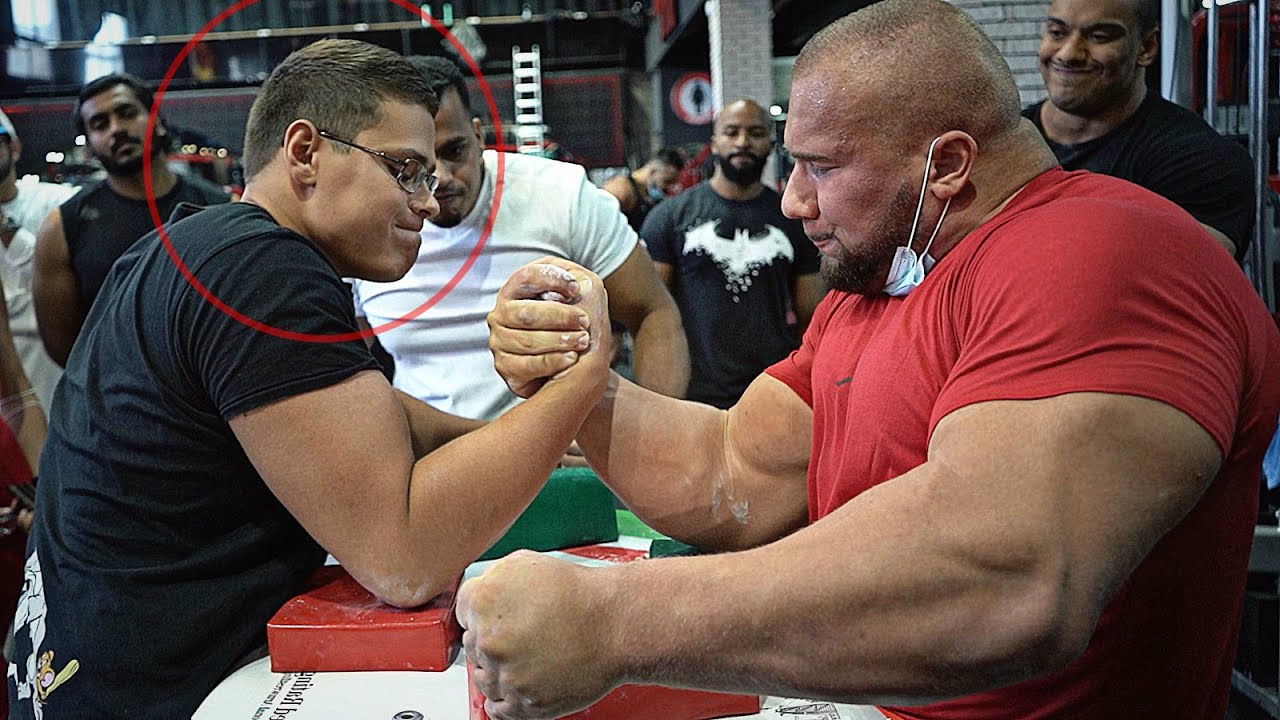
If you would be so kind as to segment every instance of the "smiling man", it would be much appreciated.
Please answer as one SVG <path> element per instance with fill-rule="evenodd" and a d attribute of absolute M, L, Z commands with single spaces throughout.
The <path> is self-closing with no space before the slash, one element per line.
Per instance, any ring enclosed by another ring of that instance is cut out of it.
<path fill-rule="evenodd" d="M 1146 72 L 1155 59 L 1160 37 L 1160 8 L 1158 0 L 1054 0 L 1048 11 L 1039 48 L 1039 66 L 1049 98 L 1025 109 L 1023 114 L 1036 124 L 1065 170 L 1083 169 L 1123 178 L 1160 194 L 1189 212 L 1229 251 L 1241 260 L 1250 245 L 1254 214 L 1254 175 L 1249 155 L 1240 144 L 1222 137 L 1196 114 L 1159 96 L 1147 87 Z"/>
<path fill-rule="evenodd" d="M 103 76 L 83 86 L 74 115 L 77 132 L 85 136 L 88 150 L 107 172 L 104 180 L 78 193 L 46 218 L 37 235 L 32 284 L 38 329 L 50 358 L 63 365 L 112 264 L 125 250 L 155 227 L 147 204 L 143 157 L 143 140 L 153 100 L 152 92 L 137 78 L 123 74 Z M 164 161 L 169 135 L 164 122 L 158 118 L 151 140 L 151 180 L 161 218 L 167 219 L 181 201 L 203 206 L 227 202 L 230 198 L 220 188 L 196 176 L 180 176 L 171 171 Z"/>

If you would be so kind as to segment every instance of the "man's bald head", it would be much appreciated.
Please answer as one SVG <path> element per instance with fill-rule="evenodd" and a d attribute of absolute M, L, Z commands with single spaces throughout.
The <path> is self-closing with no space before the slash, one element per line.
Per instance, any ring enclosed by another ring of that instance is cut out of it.
<path fill-rule="evenodd" d="M 860 108 L 830 108 L 836 112 L 850 112 L 875 131 L 897 138 L 905 149 L 947 130 L 964 130 L 981 145 L 1017 127 L 1020 117 L 1020 100 L 1013 76 L 997 48 L 969 16 L 943 0 L 883 0 L 839 19 L 816 35 L 804 46 L 792 72 L 797 79 L 815 71 L 824 73 L 823 80 L 849 89 L 850 95 L 860 100 Z"/>
<path fill-rule="evenodd" d="M 744 112 L 754 114 L 761 124 L 768 126 L 772 124 L 772 116 L 757 101 L 747 98 L 730 101 L 722 108 L 716 112 L 713 130 L 718 131 L 721 125 L 722 119 L 727 116 L 737 116 Z"/>

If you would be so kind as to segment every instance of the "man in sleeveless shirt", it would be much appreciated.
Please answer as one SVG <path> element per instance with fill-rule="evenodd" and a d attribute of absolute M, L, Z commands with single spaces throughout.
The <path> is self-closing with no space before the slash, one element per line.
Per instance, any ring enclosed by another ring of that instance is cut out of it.
<path fill-rule="evenodd" d="M 75 195 L 47 218 L 36 239 L 33 285 L 36 316 L 42 340 L 51 358 L 62 366 L 113 263 L 138 239 L 155 228 L 147 202 L 143 139 L 153 98 L 151 91 L 138 79 L 127 75 L 108 75 L 90 82 L 81 90 L 75 113 L 76 131 L 84 135 L 89 152 L 106 170 L 106 178 Z M 163 162 L 169 135 L 162 119 L 157 119 L 151 142 L 151 182 L 160 216 L 165 221 L 181 201 L 202 206 L 228 202 L 229 196 L 213 184 L 196 177 L 177 175 Z"/>

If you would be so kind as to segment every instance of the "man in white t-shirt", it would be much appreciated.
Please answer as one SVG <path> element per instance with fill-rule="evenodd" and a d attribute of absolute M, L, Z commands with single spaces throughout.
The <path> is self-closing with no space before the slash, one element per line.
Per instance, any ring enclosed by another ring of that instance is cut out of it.
<path fill-rule="evenodd" d="M 549 255 L 577 261 L 604 278 L 611 316 L 626 326 L 635 339 L 633 362 L 635 382 L 665 395 L 683 397 L 689 379 L 689 357 L 678 308 L 656 274 L 649 257 L 612 196 L 591 184 L 581 166 L 530 156 L 483 150 L 479 121 L 470 113 L 468 89 L 459 68 L 443 56 L 410 58 L 435 89 L 442 103 L 435 119 L 439 214 L 423 225 L 421 250 L 414 266 L 401 280 L 391 283 L 353 282 L 356 311 L 374 328 L 417 314 L 403 323 L 377 335 L 395 362 L 394 386 L 446 412 L 473 419 L 493 419 L 520 401 L 495 372 L 488 346 L 487 314 L 494 307 L 498 290 L 517 267 Z M 450 285 L 483 237 L 486 244 L 454 287 Z M 426 312 L 414 313 L 437 294 L 439 298 Z"/>
<path fill-rule="evenodd" d="M 0 280 L 3 284 L 10 328 L 24 370 L 44 409 L 48 413 L 54 388 L 62 373 L 61 369 L 48 355 L 39 336 L 31 291 L 32 261 L 36 234 L 48 213 L 76 193 L 78 188 L 44 182 L 16 182 L 16 164 L 21 155 L 22 145 L 9 118 L 0 110 L 0 208 L 3 212 L 0 228 Z"/>

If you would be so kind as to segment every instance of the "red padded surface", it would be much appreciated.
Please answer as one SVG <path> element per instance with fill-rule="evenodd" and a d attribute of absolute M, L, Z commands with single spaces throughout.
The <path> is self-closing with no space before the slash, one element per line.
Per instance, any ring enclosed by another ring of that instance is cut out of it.
<path fill-rule="evenodd" d="M 312 579 L 315 587 L 287 602 L 268 622 L 267 635 L 272 672 L 351 671 L 384 670 L 442 671 L 449 667 L 460 646 L 461 630 L 454 616 L 456 585 L 427 605 L 413 609 L 400 609 L 379 601 L 339 567 L 331 566 L 320 569 Z"/>
<path fill-rule="evenodd" d="M 586 709 L 567 716 L 563 720 L 703 720 L 740 715 L 759 714 L 761 707 L 760 696 L 737 695 L 645 685 L 624 685 L 617 688 Z M 470 720 L 490 720 L 483 707 L 485 699 L 472 680 L 472 664 L 467 663 Z"/>
<path fill-rule="evenodd" d="M 739 695 L 642 685 L 624 685 L 617 688 L 588 708 L 568 716 L 565 720 L 703 720 L 740 715 L 759 714 L 762 700 L 756 695 Z M 595 545 L 566 549 L 560 552 L 585 558 L 618 562 L 628 562 L 645 559 L 646 551 L 603 545 Z M 483 706 L 485 699 L 472 680 L 472 665 L 468 661 L 469 720 L 489 720 Z"/>

